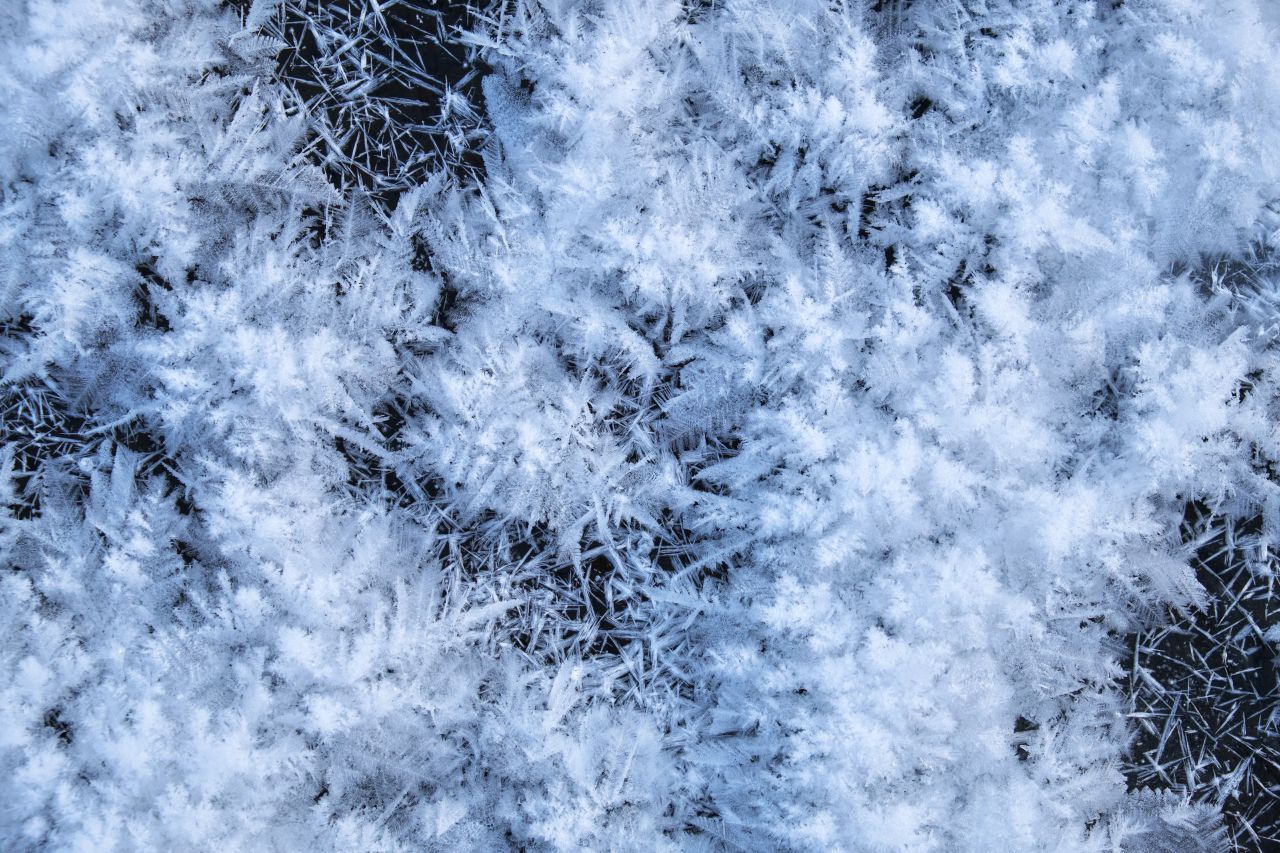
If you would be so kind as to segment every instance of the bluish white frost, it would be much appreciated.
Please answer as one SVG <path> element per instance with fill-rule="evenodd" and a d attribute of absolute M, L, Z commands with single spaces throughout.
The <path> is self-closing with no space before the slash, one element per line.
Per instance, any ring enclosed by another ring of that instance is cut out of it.
<path fill-rule="evenodd" d="M 1280 458 L 1274 242 L 1280 221 L 1280 31 L 1264 0 L 952 0 L 875 3 L 792 0 L 521 0 L 490 11 L 471 39 L 493 70 L 483 86 L 491 132 L 478 185 L 435 173 L 388 210 L 334 187 L 307 154 L 308 116 L 271 76 L 271 45 L 254 37 L 275 4 L 258 1 L 246 19 L 210 0 L 45 0 L 0 10 L 0 295 L 5 433 L 0 593 L 0 838 L 7 849 L 1129 851 L 1223 848 L 1216 812 L 1176 791 L 1126 793 L 1125 635 L 1203 599 L 1177 528 L 1188 500 L 1199 499 L 1227 520 L 1263 515 L 1258 572 L 1280 521 L 1280 491 L 1265 465 Z"/>

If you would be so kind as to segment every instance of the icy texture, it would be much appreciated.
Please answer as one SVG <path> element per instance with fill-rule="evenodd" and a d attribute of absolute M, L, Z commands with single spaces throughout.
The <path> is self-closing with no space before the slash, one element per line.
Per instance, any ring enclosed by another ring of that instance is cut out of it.
<path fill-rule="evenodd" d="M 8 849 L 1128 851 L 1245 848 L 1276 827 L 1228 825 L 1188 778 L 1169 791 L 1125 791 L 1135 650 L 1122 639 L 1210 605 L 1180 527 L 1193 500 L 1224 525 L 1250 520 L 1249 571 L 1265 579 L 1280 524 L 1278 310 L 1273 249 L 1280 214 L 1280 18 L 1264 0 L 848 0 L 547 0 L 491 6 L 466 40 L 486 61 L 481 110 L 490 130 L 475 181 L 441 169 L 391 201 L 334 185 L 334 175 L 362 175 L 274 70 L 270 0 L 237 9 L 209 0 L 36 0 L 0 5 L 0 403 L 4 423 L 0 556 L 0 845 Z M 1253 625 L 1268 667 L 1280 625 Z"/>

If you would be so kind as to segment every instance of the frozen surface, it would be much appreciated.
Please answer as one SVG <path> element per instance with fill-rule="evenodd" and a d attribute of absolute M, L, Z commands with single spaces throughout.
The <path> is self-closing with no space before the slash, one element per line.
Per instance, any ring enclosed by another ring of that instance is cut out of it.
<path fill-rule="evenodd" d="M 306 88 L 281 74 L 282 15 L 307 15 L 293 0 L 33 0 L 0 4 L 0 495 L 0 847 L 16 850 L 1162 851 L 1275 849 L 1275 812 L 1248 800 L 1276 784 L 1274 542 L 1280 532 L 1280 318 L 1275 247 L 1280 221 L 1280 19 L 1266 0 L 712 0 L 515 0 L 480 11 L 453 44 L 484 75 L 383 114 L 418 71 L 436 72 L 399 25 L 433 3 L 344 3 L 363 17 L 315 14 Z M 1234 728 L 1179 746 L 1184 700 L 1203 689 Z M 1176 640 L 1211 619 L 1218 645 Z M 1231 581 L 1204 575 L 1229 548 Z"/>

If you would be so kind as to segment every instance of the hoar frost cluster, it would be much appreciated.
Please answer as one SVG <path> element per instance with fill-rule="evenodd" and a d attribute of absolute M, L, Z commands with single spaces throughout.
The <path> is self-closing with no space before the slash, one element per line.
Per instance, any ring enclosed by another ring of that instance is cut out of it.
<path fill-rule="evenodd" d="M 1275 623 L 1269 601 L 1280 522 L 1280 313 L 1274 243 L 1280 233 L 1280 14 L 1264 0 L 517 0 L 471 9 L 448 35 L 429 1 L 27 0 L 0 5 L 0 488 L 7 508 L 0 520 L 0 845 L 15 850 L 1161 851 L 1263 849 L 1277 842 Z M 440 82 L 431 31 L 474 64 L 456 86 Z M 1212 706 L 1232 744 L 1224 753 L 1199 722 Z"/>

